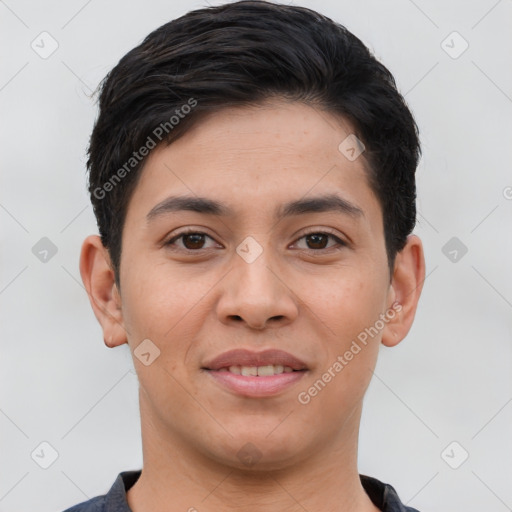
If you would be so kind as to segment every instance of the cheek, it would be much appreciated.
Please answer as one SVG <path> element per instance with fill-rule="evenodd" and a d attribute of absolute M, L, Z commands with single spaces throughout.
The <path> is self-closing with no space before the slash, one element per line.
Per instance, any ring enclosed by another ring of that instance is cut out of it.
<path fill-rule="evenodd" d="M 143 403 L 152 410 L 151 415 L 166 423 L 169 417 L 192 414 L 197 403 L 190 398 L 195 392 L 187 382 L 186 369 L 183 363 L 187 356 L 187 352 L 192 346 L 197 337 L 202 324 L 198 317 L 201 313 L 201 299 L 204 295 L 205 282 L 188 278 L 182 273 L 174 271 L 171 273 L 165 264 L 136 265 L 132 262 L 129 275 L 124 276 L 123 296 L 123 314 L 129 333 L 128 338 L 140 387 L 143 392 Z M 150 339 L 159 350 L 158 355 L 148 366 L 138 359 L 136 349 L 144 339 Z"/>
<path fill-rule="evenodd" d="M 214 276 L 206 276 L 198 278 L 185 269 L 181 270 L 171 269 L 168 262 L 143 265 L 136 265 L 132 262 L 131 271 L 123 283 L 123 315 L 128 332 L 128 339 L 131 350 L 134 354 L 134 363 L 142 385 L 160 390 L 167 389 L 168 394 L 173 394 L 176 383 L 169 375 L 175 376 L 181 383 L 186 380 L 187 367 L 186 363 L 193 355 L 204 324 L 204 320 L 211 306 L 208 301 L 208 291 L 213 288 L 219 279 Z M 157 359 L 148 368 L 137 360 L 136 349 L 145 338 L 151 340 L 160 352 Z M 158 369 L 159 377 L 147 369 Z M 177 393 L 184 391 L 178 386 Z M 164 382 L 158 382 L 158 378 L 163 378 Z"/>
<path fill-rule="evenodd" d="M 362 272 L 355 268 L 346 268 L 341 271 L 338 279 L 332 277 L 315 286 L 315 292 L 307 294 L 303 289 L 303 296 L 308 298 L 308 306 L 314 311 L 330 340 L 329 345 L 338 351 L 342 350 L 363 331 L 375 324 L 384 309 L 387 291 L 387 287 L 380 276 Z"/>
<path fill-rule="evenodd" d="M 314 377 L 318 391 L 312 390 L 313 395 L 318 392 L 317 407 L 321 402 L 323 410 L 330 410 L 333 414 L 357 404 L 368 385 L 377 359 L 382 329 L 374 329 L 384 308 L 387 288 L 381 276 L 359 273 L 354 268 L 346 271 L 344 276 L 338 280 L 331 280 L 311 296 L 309 306 L 320 320 L 317 336 L 323 341 L 319 343 L 325 355 L 320 358 L 322 364 L 316 371 Z"/>
<path fill-rule="evenodd" d="M 167 339 L 172 336 L 173 331 L 178 330 L 194 316 L 194 307 L 205 293 L 205 280 L 200 280 L 187 277 L 186 273 L 175 270 L 171 271 L 167 262 L 160 264 L 135 264 L 132 261 L 129 275 L 125 276 L 123 300 L 123 314 L 126 322 L 134 334 L 151 338 L 152 336 L 161 343 L 165 344 Z"/>

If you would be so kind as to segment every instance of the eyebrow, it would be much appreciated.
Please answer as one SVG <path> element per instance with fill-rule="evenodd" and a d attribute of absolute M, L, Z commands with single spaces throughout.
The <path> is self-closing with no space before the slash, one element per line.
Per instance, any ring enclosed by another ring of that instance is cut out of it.
<path fill-rule="evenodd" d="M 355 218 L 364 217 L 363 210 L 351 202 L 335 194 L 329 194 L 310 198 L 304 198 L 286 203 L 277 208 L 274 213 L 274 217 L 276 221 L 286 217 L 312 213 L 337 212 Z M 191 196 L 171 196 L 162 201 L 150 210 L 146 217 L 148 223 L 158 217 L 172 212 L 185 211 L 189 211 L 221 217 L 234 216 L 235 212 L 231 208 L 224 204 L 214 200 L 205 197 Z"/>

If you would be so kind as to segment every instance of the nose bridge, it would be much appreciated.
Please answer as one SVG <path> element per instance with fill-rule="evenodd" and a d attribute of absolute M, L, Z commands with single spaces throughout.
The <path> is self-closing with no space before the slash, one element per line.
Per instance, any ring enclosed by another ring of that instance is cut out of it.
<path fill-rule="evenodd" d="M 247 237 L 236 249 L 236 254 L 233 254 L 231 271 L 228 275 L 223 292 L 218 305 L 218 313 L 222 322 L 243 321 L 252 328 L 261 328 L 267 325 L 269 321 L 275 321 L 279 320 L 282 324 L 292 320 L 297 314 L 297 308 L 291 292 L 279 276 L 271 249 L 262 245 L 252 237 Z"/>
<path fill-rule="evenodd" d="M 277 282 L 275 282 L 277 278 L 271 268 L 271 259 L 269 255 L 269 251 L 265 251 L 261 254 L 253 261 L 248 261 L 239 256 L 235 264 L 236 281 L 239 283 L 238 291 L 242 296 L 258 298 L 260 297 L 270 299 L 270 297 L 275 295 Z"/>

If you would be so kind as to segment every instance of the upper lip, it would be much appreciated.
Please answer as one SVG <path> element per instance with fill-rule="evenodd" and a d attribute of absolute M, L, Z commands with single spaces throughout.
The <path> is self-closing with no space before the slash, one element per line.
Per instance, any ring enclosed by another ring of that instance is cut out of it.
<path fill-rule="evenodd" d="M 235 349 L 223 353 L 206 363 L 203 368 L 211 370 L 218 370 L 232 366 L 257 366 L 278 365 L 287 366 L 295 370 L 304 370 L 308 368 L 305 363 L 296 357 L 284 351 L 275 349 L 270 349 L 259 352 L 256 352 L 244 349 Z"/>

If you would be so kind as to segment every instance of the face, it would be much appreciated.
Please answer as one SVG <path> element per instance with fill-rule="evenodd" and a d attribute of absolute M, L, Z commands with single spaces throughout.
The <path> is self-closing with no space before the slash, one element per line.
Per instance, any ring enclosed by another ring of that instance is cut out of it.
<path fill-rule="evenodd" d="M 208 117 L 171 145 L 156 148 L 149 157 L 128 207 L 124 228 L 120 272 L 120 312 L 140 384 L 141 413 L 165 441 L 192 448 L 212 460 L 242 468 L 248 454 L 260 459 L 261 468 L 276 468 L 308 459 L 328 446 L 340 446 L 354 431 L 364 393 L 370 380 L 383 334 L 388 332 L 399 313 L 393 306 L 396 296 L 390 277 L 385 248 L 382 213 L 378 200 L 370 188 L 361 157 L 351 160 L 337 148 L 352 131 L 347 123 L 299 103 L 274 103 L 251 108 L 230 108 Z M 245 352 L 226 354 L 238 348 Z"/>

